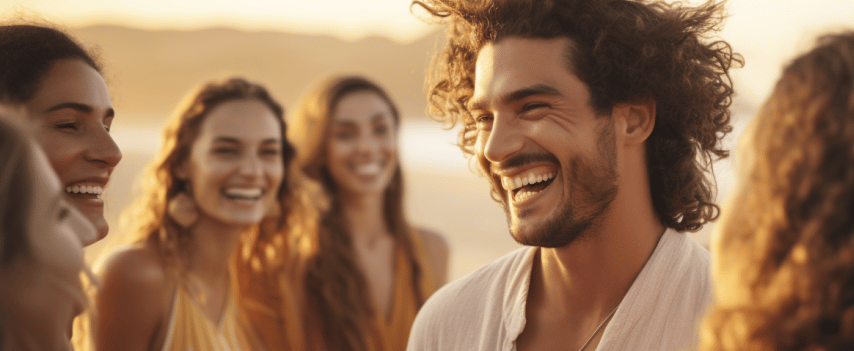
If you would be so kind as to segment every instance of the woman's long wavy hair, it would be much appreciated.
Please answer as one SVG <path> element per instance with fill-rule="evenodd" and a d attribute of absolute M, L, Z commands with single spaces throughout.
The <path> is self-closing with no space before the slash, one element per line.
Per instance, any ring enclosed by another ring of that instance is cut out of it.
<path fill-rule="evenodd" d="M 305 98 L 291 121 L 289 139 L 293 141 L 298 152 L 298 161 L 306 176 L 320 183 L 330 198 L 329 209 L 322 216 L 318 230 L 309 234 L 312 249 L 298 254 L 305 267 L 302 276 L 310 309 L 307 313 L 307 330 L 310 335 L 321 335 L 328 350 L 365 350 L 376 344 L 375 337 L 377 331 L 372 327 L 375 314 L 369 295 L 365 274 L 359 268 L 348 225 L 342 213 L 341 195 L 327 168 L 327 149 L 330 142 L 333 113 L 339 101 L 348 94 L 359 92 L 371 92 L 383 99 L 392 112 L 396 131 L 400 120 L 397 109 L 387 93 L 377 84 L 365 78 L 356 76 L 341 76 L 332 78 L 320 84 Z M 384 194 L 384 211 L 386 223 L 396 243 L 403 248 L 412 268 L 414 290 L 418 295 L 422 291 L 420 285 L 422 269 L 416 257 L 409 226 L 403 214 L 403 179 L 401 170 L 397 161 L 398 166 L 390 183 Z M 424 296 L 417 296 L 418 305 L 423 304 Z"/>
<path fill-rule="evenodd" d="M 739 157 L 744 156 L 744 166 L 739 171 L 741 183 L 722 219 L 716 248 L 717 307 L 707 316 L 702 333 L 702 350 L 854 350 L 854 32 L 820 38 L 816 48 L 791 62 L 785 69 L 772 94 L 757 115 L 741 141 Z"/>
<path fill-rule="evenodd" d="M 433 118 L 451 127 L 460 121 L 463 126 L 457 142 L 465 154 L 473 155 L 477 133 L 476 123 L 466 106 L 474 91 L 475 67 L 478 53 L 483 46 L 513 36 L 528 38 L 569 38 L 572 43 L 566 51 L 568 69 L 590 88 L 592 106 L 599 116 L 609 116 L 614 104 L 652 98 L 656 103 L 655 127 L 646 143 L 646 156 L 654 207 L 664 225 L 680 231 L 697 231 L 707 222 L 717 218 L 720 208 L 714 203 L 715 185 L 709 177 L 713 161 L 729 155 L 722 147 L 720 139 L 731 130 L 729 109 L 733 92 L 729 71 L 731 67 L 740 65 L 742 60 L 725 41 L 706 41 L 709 33 L 718 29 L 722 19 L 722 4 L 711 1 L 695 8 L 659 1 L 593 0 L 425 0 L 412 2 L 433 15 L 449 23 L 447 46 L 434 58 L 428 82 L 429 109 Z M 493 198 L 502 202 L 503 193 L 493 190 Z M 490 176 L 494 189 L 500 189 L 500 182 Z"/>
<path fill-rule="evenodd" d="M 154 160 L 142 177 L 143 194 L 124 216 L 123 221 L 131 226 L 130 237 L 132 241 L 149 244 L 156 248 L 167 265 L 174 268 L 180 279 L 185 272 L 186 246 L 191 239 L 189 231 L 182 227 L 167 214 L 168 203 L 180 193 L 188 190 L 189 184 L 176 176 L 176 171 L 190 156 L 192 146 L 200 134 L 200 129 L 210 112 L 224 102 L 239 100 L 256 100 L 267 106 L 277 118 L 282 138 L 281 155 L 285 172 L 277 197 L 281 209 L 280 216 L 265 218 L 256 230 L 250 231 L 252 244 L 247 247 L 256 247 L 266 243 L 276 243 L 278 247 L 286 243 L 280 231 L 287 224 L 293 203 L 292 198 L 297 185 L 291 169 L 295 151 L 286 138 L 286 126 L 283 109 L 262 85 L 239 78 L 230 78 L 225 80 L 209 82 L 198 87 L 189 93 L 165 127 L 161 147 Z M 246 118 L 236 114 L 235 118 Z"/>

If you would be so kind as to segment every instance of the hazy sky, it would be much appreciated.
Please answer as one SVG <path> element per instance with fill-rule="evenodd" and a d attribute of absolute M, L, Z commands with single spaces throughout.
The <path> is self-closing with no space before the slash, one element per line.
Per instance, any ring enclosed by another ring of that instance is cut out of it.
<path fill-rule="evenodd" d="M 315 34 L 329 34 L 348 40 L 356 40 L 369 35 L 384 36 L 402 42 L 414 40 L 436 27 L 424 23 L 409 12 L 409 0 L 125 0 L 0 0 L 0 12 L 6 15 L 17 12 L 37 13 L 49 20 L 72 26 L 107 23 L 157 29 L 196 28 L 214 26 L 222 26 L 254 30 L 271 30 Z M 747 59 L 746 67 L 734 73 L 741 101 L 754 107 L 766 97 L 780 71 L 781 66 L 794 55 L 810 47 L 817 34 L 844 28 L 854 29 L 854 0 L 730 0 L 727 5 L 730 15 L 720 35 Z"/>

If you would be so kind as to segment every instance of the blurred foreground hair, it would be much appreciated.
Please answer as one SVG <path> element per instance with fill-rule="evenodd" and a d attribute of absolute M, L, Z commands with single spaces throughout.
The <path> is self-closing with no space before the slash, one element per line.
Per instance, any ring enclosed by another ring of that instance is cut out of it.
<path fill-rule="evenodd" d="M 738 156 L 743 159 L 739 173 L 741 182 L 720 223 L 715 267 L 717 306 L 706 319 L 702 334 L 702 350 L 854 350 L 854 200 L 854 32 L 821 37 L 816 48 L 791 62 L 785 69 L 771 96 L 760 110 L 742 139 Z"/>

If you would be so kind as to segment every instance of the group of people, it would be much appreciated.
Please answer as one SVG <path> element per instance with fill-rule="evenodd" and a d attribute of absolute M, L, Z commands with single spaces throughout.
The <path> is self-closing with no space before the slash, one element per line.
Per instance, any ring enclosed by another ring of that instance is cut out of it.
<path fill-rule="evenodd" d="M 720 24 L 724 4 L 713 1 L 693 7 L 661 1 L 607 0 L 425 0 L 412 3 L 448 24 L 448 41 L 429 69 L 428 94 L 431 116 L 447 125 L 462 124 L 458 142 L 492 186 L 492 196 L 506 211 L 511 236 L 525 246 L 447 285 L 448 247 L 441 235 L 409 224 L 404 213 L 403 180 L 397 148 L 400 115 L 388 93 L 365 76 L 334 76 L 316 86 L 286 119 L 284 109 L 262 84 L 237 77 L 205 83 L 189 93 L 165 127 L 161 147 L 142 179 L 145 192 L 127 212 L 131 228 L 120 234 L 127 242 L 108 253 L 91 273 L 82 260 L 83 247 L 108 235 L 101 194 L 122 155 L 109 133 L 114 112 L 98 59 L 61 30 L 42 25 L 8 24 L 0 26 L 0 263 L 0 350 L 68 350 L 73 344 L 82 350 L 799 350 L 854 349 L 854 99 L 854 31 L 822 37 L 813 49 L 788 63 L 773 92 L 740 139 L 735 161 L 739 184 L 724 207 L 716 205 L 712 163 L 730 155 L 720 141 L 729 132 L 733 89 L 729 71 L 744 62 L 726 42 L 707 39 Z M 684 233 L 719 220 L 711 253 Z"/>

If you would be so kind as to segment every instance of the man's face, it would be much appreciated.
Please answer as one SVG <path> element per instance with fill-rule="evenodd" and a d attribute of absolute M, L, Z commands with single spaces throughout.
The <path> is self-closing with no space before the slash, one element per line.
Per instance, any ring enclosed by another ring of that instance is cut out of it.
<path fill-rule="evenodd" d="M 480 164 L 503 201 L 512 235 L 520 244 L 545 247 L 563 247 L 580 236 L 606 212 L 617 193 L 616 154 L 615 132 L 612 117 L 596 115 L 590 103 L 590 95 L 587 86 L 569 70 L 566 47 L 572 43 L 567 38 L 537 39 L 510 37 L 482 47 L 476 62 L 474 94 L 469 102 L 469 110 L 477 122 L 478 134 L 475 149 Z"/>

